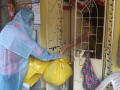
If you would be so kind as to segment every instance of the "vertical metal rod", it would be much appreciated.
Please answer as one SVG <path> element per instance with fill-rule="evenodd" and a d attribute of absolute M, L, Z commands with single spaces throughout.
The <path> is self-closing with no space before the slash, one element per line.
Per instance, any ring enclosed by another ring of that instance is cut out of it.
<path fill-rule="evenodd" d="M 51 27 L 50 27 L 52 29 L 48 30 L 48 38 L 49 38 L 49 36 L 52 36 L 50 37 L 50 40 L 52 40 L 52 41 L 49 42 L 50 43 L 50 46 L 49 47 L 53 47 L 53 41 L 55 41 L 53 40 L 53 22 L 52 19 L 50 20 L 51 21 Z M 51 19 L 53 15 L 52 15 L 52 11 L 50 12 Z M 52 31 L 49 33 L 49 31 Z M 49 35 L 49 34 L 51 34 L 51 35 Z M 53 50 L 51 52 L 53 52 Z M 48 21 L 48 22 L 50 22 Z M 49 24 L 49 23 L 48 23 Z"/>
<path fill-rule="evenodd" d="M 77 18 L 77 1 L 79 0 L 75 0 L 75 26 L 74 39 L 74 59 L 75 61 L 76 53 L 76 30 Z"/>
<path fill-rule="evenodd" d="M 60 45 L 59 42 L 60 44 L 59 39 L 60 35 L 59 37 L 60 33 L 59 30 L 60 26 L 59 28 L 60 23 L 59 25 L 59 21 L 60 20 L 56 19 L 57 21 L 57 27 L 56 31 L 57 39 L 56 37 L 57 41 L 57 45 L 55 46 Z M 57 14 L 57 18 L 60 18 L 59 11 L 58 0 L 53 0 L 56 2 L 57 8 L 57 12 L 56 10 Z M 58 52 L 58 48 L 56 48 L 57 53 Z"/>
<path fill-rule="evenodd" d="M 55 31 L 54 29 L 55 35 L 55 46 L 57 46 L 57 20 L 55 20 Z M 54 10 L 55 18 L 57 18 L 57 16 L 55 12 L 55 8 Z M 57 52 L 57 48 L 56 47 L 55 52 Z"/>
<path fill-rule="evenodd" d="M 62 34 L 63 36 L 62 30 L 63 32 L 63 23 L 64 25 L 63 21 L 64 23 L 63 17 L 64 19 L 63 15 L 64 17 L 63 10 L 63 0 L 61 0 L 61 43 L 62 45 L 62 36 L 63 38 Z M 62 47 L 62 46 L 61 44 L 60 47 L 60 52 Z"/>
<path fill-rule="evenodd" d="M 117 0 L 114 0 L 113 5 L 113 16 L 112 25 L 112 29 L 111 42 L 111 47 L 110 58 L 110 62 L 109 67 L 110 65 L 109 74 L 110 75 L 111 74 L 111 70 L 112 58 L 112 53 L 113 45 L 113 41 L 114 29 L 114 24 L 115 12 L 115 1 Z M 109 83 L 108 90 L 110 90 L 110 85 Z"/>
<path fill-rule="evenodd" d="M 112 25 L 112 29 L 111 42 L 111 46 L 110 59 L 110 67 L 109 74 L 111 74 L 111 70 L 112 58 L 112 53 L 113 41 L 114 28 L 114 23 L 115 11 L 115 0 L 114 0 L 113 11 L 113 18 Z"/>
<path fill-rule="evenodd" d="M 95 50 L 95 60 L 97 57 L 96 56 L 96 52 L 97 40 L 97 36 L 98 24 L 98 16 L 99 18 L 98 13 L 98 8 L 96 3 L 95 2 L 94 0 L 95 7 L 96 5 L 97 13 L 97 22 L 96 33 L 96 37 Z"/>
<path fill-rule="evenodd" d="M 106 33 L 106 27 L 107 23 L 106 25 L 107 21 L 106 19 L 107 19 L 106 13 L 107 15 L 107 10 L 108 0 L 105 1 L 105 5 L 104 18 L 104 27 L 103 32 L 104 30 L 103 35 L 103 40 L 102 44 L 103 42 L 102 49 L 102 63 L 103 71 L 103 75 L 104 75 L 104 71 L 105 65 L 104 67 L 105 61 L 104 63 L 105 60 L 104 59 L 105 55 L 104 57 L 105 51 L 105 47 L 106 49 L 105 45 L 106 35 L 105 37 Z M 103 79 L 105 77 L 103 76 L 102 76 Z"/>
<path fill-rule="evenodd" d="M 76 52 L 76 27 L 77 21 L 76 23 L 77 19 L 77 1 L 79 0 L 75 0 L 75 13 L 74 11 L 75 15 L 74 13 L 75 17 L 74 20 L 75 18 L 75 22 L 74 26 L 75 24 L 74 29 L 75 27 L 74 36 L 74 60 L 75 62 Z M 76 80 L 75 79 L 75 75 L 73 73 L 73 80 Z M 75 82 L 73 81 L 73 87 L 75 87 Z M 75 68 L 74 66 L 73 69 Z M 75 71 L 74 72 L 75 74 Z"/>
<path fill-rule="evenodd" d="M 90 30 L 90 26 L 91 22 L 90 24 L 91 17 L 91 13 L 89 8 L 87 7 L 89 14 L 89 29 L 88 33 Z M 89 43 L 89 32 L 88 35 L 88 50 L 90 50 Z M 90 4 L 91 2 L 91 0 L 90 0 Z"/>
<path fill-rule="evenodd" d="M 46 47 L 48 50 L 48 42 L 49 44 L 48 39 L 48 0 L 46 0 Z"/>

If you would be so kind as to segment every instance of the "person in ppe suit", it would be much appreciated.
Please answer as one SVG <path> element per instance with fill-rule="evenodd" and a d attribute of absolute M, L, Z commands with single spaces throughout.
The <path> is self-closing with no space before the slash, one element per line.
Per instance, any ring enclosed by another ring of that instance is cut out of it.
<path fill-rule="evenodd" d="M 40 46 L 34 41 L 32 37 L 33 28 L 34 12 L 27 8 L 24 8 L 16 14 L 15 18 L 4 27 L 0 34 L 0 90 L 22 90 L 24 78 L 27 71 L 29 59 L 29 55 L 32 55 L 37 58 L 44 61 L 47 61 L 55 59 L 62 58 L 62 55 L 57 54 L 55 53 L 51 53 L 47 51 L 47 50 Z"/>

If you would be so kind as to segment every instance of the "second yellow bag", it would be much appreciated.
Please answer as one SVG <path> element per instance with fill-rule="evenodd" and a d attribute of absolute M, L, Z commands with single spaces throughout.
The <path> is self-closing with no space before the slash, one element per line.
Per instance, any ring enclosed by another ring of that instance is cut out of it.
<path fill-rule="evenodd" d="M 61 59 L 56 59 L 50 62 L 48 66 L 45 70 L 44 75 L 43 73 L 43 78 L 49 83 L 54 86 L 58 86 L 64 84 L 65 83 L 68 78 L 69 80 L 69 78 L 72 74 L 72 69 L 70 65 L 68 64 L 72 64 L 67 60 L 68 59 L 64 57 Z"/>
<path fill-rule="evenodd" d="M 32 87 L 39 79 L 42 75 L 47 66 L 48 66 L 49 62 L 50 61 L 42 61 L 36 58 L 33 58 L 31 55 L 29 58 L 29 62 L 28 69 L 26 75 L 24 79 L 24 83 L 26 83 L 30 85 Z"/>

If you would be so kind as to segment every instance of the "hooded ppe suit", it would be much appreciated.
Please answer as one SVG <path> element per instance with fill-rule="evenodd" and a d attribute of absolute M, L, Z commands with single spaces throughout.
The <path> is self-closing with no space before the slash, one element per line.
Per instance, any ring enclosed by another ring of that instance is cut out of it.
<path fill-rule="evenodd" d="M 0 34 L 0 90 L 22 90 L 23 82 L 25 75 L 27 71 L 29 59 L 29 56 L 30 54 L 41 60 L 46 61 L 52 60 L 53 59 L 62 58 L 62 56 L 55 53 L 51 53 L 46 50 L 42 47 L 37 44 L 33 39 L 31 35 L 32 35 L 33 27 L 34 13 L 29 9 L 25 8 L 18 12 L 14 19 L 6 25 Z"/>

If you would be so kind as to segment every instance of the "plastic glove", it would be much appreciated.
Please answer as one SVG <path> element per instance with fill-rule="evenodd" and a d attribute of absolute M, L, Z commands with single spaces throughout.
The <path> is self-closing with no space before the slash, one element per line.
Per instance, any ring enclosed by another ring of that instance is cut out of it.
<path fill-rule="evenodd" d="M 61 59 L 63 56 L 60 54 L 58 54 L 57 57 L 57 59 Z"/>

